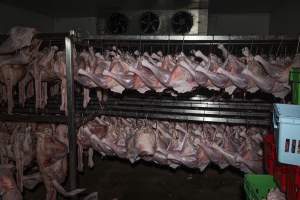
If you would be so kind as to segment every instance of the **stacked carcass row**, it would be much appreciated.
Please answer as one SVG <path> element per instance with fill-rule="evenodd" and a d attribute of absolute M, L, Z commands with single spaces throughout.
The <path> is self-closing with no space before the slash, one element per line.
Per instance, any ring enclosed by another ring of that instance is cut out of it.
<path fill-rule="evenodd" d="M 83 166 L 82 159 L 82 153 L 85 148 L 89 153 L 89 166 L 93 166 L 92 155 L 92 149 L 103 155 L 114 156 L 130 160 L 132 163 L 140 159 L 142 159 L 164 165 L 168 165 L 173 168 L 183 165 L 190 168 L 199 168 L 202 172 L 210 162 L 215 163 L 222 169 L 230 165 L 240 169 L 242 172 L 262 172 L 262 148 L 261 150 L 262 135 L 265 134 L 265 129 L 255 127 L 233 126 L 222 124 L 212 124 L 180 123 L 127 118 L 103 117 L 94 120 L 81 127 L 78 134 L 79 154 L 79 168 L 81 171 Z"/>
<path fill-rule="evenodd" d="M 43 109 L 47 103 L 48 94 L 47 87 L 47 81 L 57 81 L 62 76 L 59 70 L 61 68 L 57 67 L 56 68 L 58 72 L 54 70 L 59 63 L 54 62 L 54 54 L 57 49 L 57 47 L 46 48 L 41 51 L 39 49 L 42 41 L 34 38 L 36 30 L 32 28 L 20 27 L 13 27 L 9 33 L 9 37 L 1 44 L 0 49 L 0 103 L 6 102 L 8 106 L 8 113 L 12 113 L 14 105 L 14 86 L 18 85 L 19 103 L 24 106 L 26 99 L 33 97 L 35 94 L 36 102 L 36 109 Z"/>
<path fill-rule="evenodd" d="M 143 93 L 152 90 L 160 93 L 166 89 L 172 89 L 179 94 L 191 91 L 200 86 L 213 90 L 223 89 L 231 95 L 237 88 L 252 93 L 261 90 L 283 99 L 289 92 L 288 77 L 291 67 L 297 65 L 300 55 L 297 54 L 294 61 L 288 57 L 281 57 L 273 58 L 272 56 L 260 55 L 253 56 L 247 47 L 242 49 L 243 57 L 238 57 L 229 53 L 223 45 L 217 45 L 223 55 L 222 59 L 211 53 L 207 57 L 199 50 L 192 51 L 192 55 L 186 55 L 182 52 L 174 55 L 165 55 L 160 51 L 156 53 L 124 52 L 114 47 L 101 53 L 96 51 L 91 47 L 78 53 L 74 47 L 72 61 L 74 69 L 74 79 L 84 87 L 83 92 L 84 98 L 83 107 L 87 106 L 90 99 L 89 92 L 90 88 L 97 88 L 97 95 L 100 101 L 106 100 L 102 93 L 102 89 L 108 89 L 114 92 L 121 93 L 126 89 L 133 89 Z M 36 103 L 36 109 L 43 109 L 47 103 L 49 82 L 55 83 L 60 85 L 61 104 L 60 109 L 66 112 L 67 103 L 66 86 L 66 71 L 65 50 L 60 50 L 55 46 L 49 47 L 39 50 L 42 41 L 33 38 L 36 31 L 31 28 L 15 27 L 9 32 L 9 37 L 0 47 L 0 96 L 0 103 L 4 101 L 8 103 L 8 110 L 11 114 L 13 107 L 13 86 L 19 83 L 19 101 L 23 106 L 26 99 L 32 97 L 35 93 Z M 57 89 L 50 89 L 52 95 L 58 94 Z"/>
<path fill-rule="evenodd" d="M 8 106 L 8 112 L 11 113 L 14 105 L 14 99 L 13 97 L 14 93 L 13 89 L 15 85 L 19 84 L 19 98 L 20 104 L 24 104 L 26 99 L 25 90 L 25 86 L 30 79 L 28 77 L 27 67 L 30 64 L 37 52 L 40 44 L 40 40 L 33 39 L 36 30 L 31 28 L 15 27 L 10 30 L 8 39 L 5 40 L 0 46 L 0 94 L 2 94 L 0 101 L 6 102 Z"/>
<path fill-rule="evenodd" d="M 0 168 L 4 170 L 0 174 L 0 187 L 1 195 L 4 199 L 9 200 L 22 199 L 21 193 L 23 190 L 23 186 L 28 189 L 33 189 L 39 183 L 44 183 L 47 191 L 46 196 L 46 200 L 55 200 L 58 192 L 65 196 L 73 196 L 81 193 L 85 189 L 78 189 L 68 192 L 61 186 L 67 175 L 67 157 L 68 151 L 67 128 L 65 125 L 44 124 L 7 123 L 1 123 L 1 126 L 4 133 L 0 132 L 1 146 L 0 151 L 1 159 Z M 16 172 L 16 182 L 14 179 L 13 172 Z"/>
<path fill-rule="evenodd" d="M 224 62 L 214 54 L 204 55 L 200 50 L 192 51 L 192 55 L 188 56 L 181 52 L 176 55 L 164 55 L 160 52 L 150 54 L 146 52 L 141 55 L 137 50 L 133 53 L 121 51 L 115 47 L 110 51 L 106 51 L 102 54 L 94 52 L 90 46 L 89 52 L 83 51 L 80 55 L 85 57 L 86 62 L 81 62 L 82 66 L 78 68 L 78 77 L 85 78 L 92 83 L 86 84 L 86 87 L 95 87 L 95 85 L 115 92 L 122 93 L 124 89 L 134 89 L 144 94 L 147 90 L 153 90 L 157 92 L 161 92 L 167 88 L 171 88 L 178 93 L 183 93 L 191 91 L 199 86 L 214 90 L 224 89 L 227 93 L 232 94 L 238 88 L 245 91 L 253 93 L 260 89 L 265 92 L 272 94 L 276 97 L 283 98 L 289 93 L 290 89 L 288 82 L 289 71 L 294 64 L 290 57 L 273 59 L 263 55 L 259 55 L 253 56 L 247 47 L 243 48 L 242 52 L 244 56 L 240 58 L 229 53 L 221 43 L 218 47 L 223 54 Z M 300 57 L 297 53 L 294 63 Z"/>

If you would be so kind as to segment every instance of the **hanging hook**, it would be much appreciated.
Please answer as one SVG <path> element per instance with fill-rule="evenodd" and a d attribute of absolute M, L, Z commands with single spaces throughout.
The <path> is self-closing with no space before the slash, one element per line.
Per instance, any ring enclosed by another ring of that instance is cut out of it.
<path fill-rule="evenodd" d="M 183 52 L 183 48 L 185 39 L 185 35 L 183 34 L 182 46 L 181 47 L 181 52 Z"/>
<path fill-rule="evenodd" d="M 287 56 L 287 46 L 285 46 L 284 57 L 285 59 Z"/>
<path fill-rule="evenodd" d="M 140 34 L 139 47 L 140 55 L 141 53 L 141 49 L 142 51 L 141 46 L 141 34 Z"/>
<path fill-rule="evenodd" d="M 269 56 L 272 54 L 273 50 L 273 44 L 272 44 L 270 49 L 269 52 Z"/>
<path fill-rule="evenodd" d="M 210 54 L 212 51 L 212 44 L 214 40 L 214 34 L 212 37 L 212 40 L 209 44 L 209 50 L 208 54 Z"/>
<path fill-rule="evenodd" d="M 250 52 L 252 55 L 252 51 L 253 43 L 254 42 L 252 38 L 250 48 Z"/>
<path fill-rule="evenodd" d="M 170 33 L 168 36 L 168 40 L 167 53 L 168 55 L 170 52 Z"/>
<path fill-rule="evenodd" d="M 258 46 L 257 46 L 255 51 L 255 55 L 257 55 L 259 50 Z"/>
<path fill-rule="evenodd" d="M 283 42 L 282 38 L 277 49 L 275 56 L 277 57 L 282 43 Z"/>
<path fill-rule="evenodd" d="M 298 40 L 296 51 L 296 54 L 298 54 L 299 50 L 300 37 L 299 35 Z"/>

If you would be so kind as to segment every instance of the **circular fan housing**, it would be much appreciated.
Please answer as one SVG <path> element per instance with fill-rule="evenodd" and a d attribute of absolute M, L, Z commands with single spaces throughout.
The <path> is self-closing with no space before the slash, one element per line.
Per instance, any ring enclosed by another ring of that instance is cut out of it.
<path fill-rule="evenodd" d="M 140 27 L 143 33 L 149 34 L 154 33 L 158 30 L 160 24 L 159 17 L 155 14 L 152 12 L 147 12 L 143 13 L 140 19 Z"/>
<path fill-rule="evenodd" d="M 113 13 L 109 18 L 107 21 L 107 27 L 110 33 L 115 34 L 121 34 L 126 32 L 127 30 L 128 25 L 129 21 L 127 17 L 123 14 L 119 13 Z"/>
<path fill-rule="evenodd" d="M 175 33 L 180 34 L 188 33 L 191 29 L 193 25 L 193 17 L 190 13 L 183 11 L 182 11 L 174 14 L 171 20 L 172 28 Z"/>

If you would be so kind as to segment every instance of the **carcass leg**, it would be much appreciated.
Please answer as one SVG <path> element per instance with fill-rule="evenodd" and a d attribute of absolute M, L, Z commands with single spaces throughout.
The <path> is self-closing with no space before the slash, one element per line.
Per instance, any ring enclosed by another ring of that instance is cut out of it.
<path fill-rule="evenodd" d="M 43 82 L 42 85 L 42 96 L 41 107 L 44 108 L 45 108 L 46 104 L 47 105 L 48 94 L 47 91 L 48 93 L 47 88 L 47 82 Z"/>
<path fill-rule="evenodd" d="M 50 185 L 52 186 L 49 186 L 46 188 L 47 192 L 46 196 L 46 200 L 56 200 L 57 198 L 57 193 L 54 187 L 55 186 Z"/>
<path fill-rule="evenodd" d="M 97 92 L 97 97 L 100 104 L 101 104 L 102 100 L 102 91 L 101 90 L 97 90 L 96 94 Z"/>
<path fill-rule="evenodd" d="M 66 79 L 63 79 L 61 83 L 61 104 L 60 109 L 61 111 L 65 111 L 66 116 L 68 114 L 67 111 L 67 95 L 66 88 L 67 90 L 66 85 Z"/>
<path fill-rule="evenodd" d="M 21 192 L 23 191 L 23 175 L 24 165 L 23 160 L 24 156 L 22 151 L 20 149 L 19 145 L 17 145 L 15 146 L 16 152 L 15 151 L 16 157 L 16 165 L 17 171 L 16 178 L 17 184 Z"/>
<path fill-rule="evenodd" d="M 83 92 L 84 94 L 83 107 L 86 108 L 90 100 L 90 95 L 89 97 L 90 91 L 90 90 L 86 88 L 85 87 Z"/>
<path fill-rule="evenodd" d="M 24 79 L 20 81 L 18 85 L 19 91 L 19 104 L 23 106 L 21 107 L 24 107 L 26 97 L 25 96 L 25 81 Z"/>
<path fill-rule="evenodd" d="M 13 81 L 9 80 L 8 79 L 6 87 L 7 95 L 7 100 L 8 110 L 8 114 L 11 114 L 13 109 L 14 104 L 13 93 L 13 87 L 12 82 Z"/>
<path fill-rule="evenodd" d="M 40 108 L 41 108 L 41 78 L 39 73 L 37 67 L 34 67 L 34 71 L 35 91 L 36 106 L 36 110 Z"/>
<path fill-rule="evenodd" d="M 32 81 L 34 80 L 30 81 L 27 87 L 26 95 L 25 99 L 28 99 L 34 96 L 34 81 Z"/>

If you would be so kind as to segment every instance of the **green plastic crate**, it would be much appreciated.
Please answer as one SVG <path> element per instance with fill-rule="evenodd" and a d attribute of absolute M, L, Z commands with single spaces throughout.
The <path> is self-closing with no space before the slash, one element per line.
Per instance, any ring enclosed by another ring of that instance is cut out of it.
<path fill-rule="evenodd" d="M 290 79 L 292 86 L 292 103 L 295 104 L 299 105 L 300 103 L 300 69 L 298 68 L 292 68 L 291 72 L 290 73 Z"/>
<path fill-rule="evenodd" d="M 259 200 L 266 199 L 267 196 L 270 190 L 276 187 L 276 184 L 274 179 L 273 176 L 267 175 L 262 175 L 247 174 L 244 178 L 244 188 L 247 196 L 247 200 Z"/>

